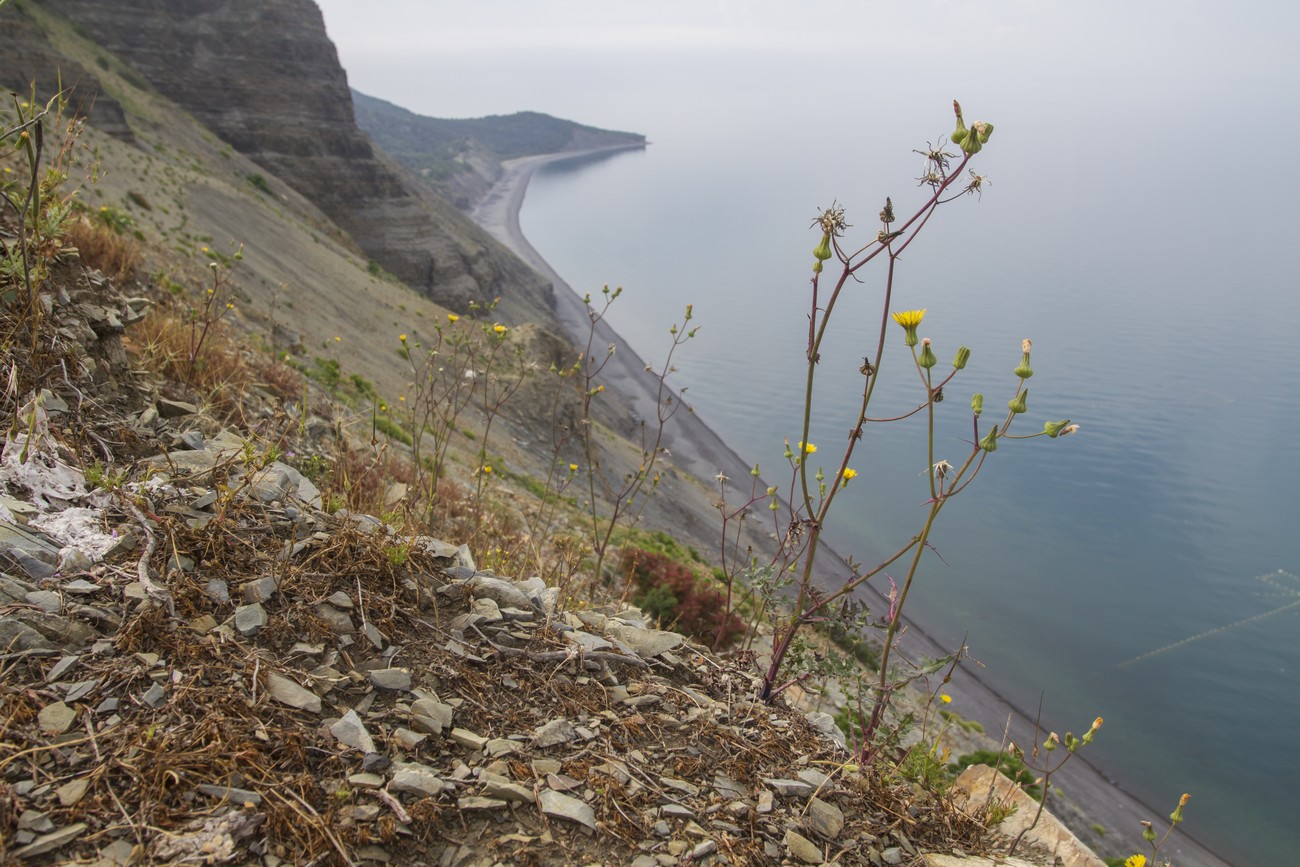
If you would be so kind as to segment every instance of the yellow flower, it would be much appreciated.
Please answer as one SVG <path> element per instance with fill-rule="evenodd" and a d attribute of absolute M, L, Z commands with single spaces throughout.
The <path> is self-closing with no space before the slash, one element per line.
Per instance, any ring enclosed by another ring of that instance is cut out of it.
<path fill-rule="evenodd" d="M 407 335 L 405 334 L 400 334 L 399 337 L 399 341 L 403 343 L 407 342 Z"/>
<path fill-rule="evenodd" d="M 575 472 L 579 469 L 578 464 L 574 463 L 570 463 L 569 468 L 570 472 Z"/>
<path fill-rule="evenodd" d="M 503 334 L 507 331 L 507 327 L 499 323 L 494 325 L 493 330 L 496 334 Z"/>
<path fill-rule="evenodd" d="M 857 471 L 851 468 L 846 468 L 843 473 L 843 477 L 845 481 L 847 481 L 857 476 L 858 475 Z"/>
<path fill-rule="evenodd" d="M 817 450 L 817 446 L 810 442 L 805 444 L 801 440 L 798 444 L 800 451 L 804 454 L 814 454 Z"/>
<path fill-rule="evenodd" d="M 895 322 L 905 329 L 905 343 L 909 346 L 915 346 L 918 341 L 916 331 L 927 310 L 923 308 L 919 310 L 895 311 L 890 314 Z"/>
<path fill-rule="evenodd" d="M 492 474 L 492 467 L 489 465 L 484 465 L 481 471 L 485 474 Z"/>
<path fill-rule="evenodd" d="M 6 174 L 11 174 L 13 173 L 13 169 L 9 167 L 4 167 L 3 172 Z"/>
<path fill-rule="evenodd" d="M 943 704 L 948 704 L 952 702 L 952 697 L 947 694 L 941 694 L 940 699 Z"/>
<path fill-rule="evenodd" d="M 341 337 L 339 336 L 335 336 L 334 339 L 335 342 L 341 342 Z"/>
<path fill-rule="evenodd" d="M 452 313 L 448 313 L 447 316 L 449 322 L 454 323 L 460 318 L 457 314 Z"/>
<path fill-rule="evenodd" d="M 1145 867 L 1147 860 L 1145 856 L 1141 854 L 1136 854 L 1129 857 L 1124 863 L 1124 867 Z"/>

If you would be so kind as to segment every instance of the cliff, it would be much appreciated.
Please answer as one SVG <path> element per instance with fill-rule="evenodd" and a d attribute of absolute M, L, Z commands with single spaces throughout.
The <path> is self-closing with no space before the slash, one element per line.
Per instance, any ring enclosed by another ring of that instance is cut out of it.
<path fill-rule="evenodd" d="M 114 54 L 133 74 L 321 209 L 371 259 L 414 289 L 456 310 L 500 296 L 502 319 L 550 324 L 553 299 L 549 285 L 378 150 L 354 122 L 352 100 L 346 78 L 317 7 L 309 0 L 236 0 L 216 5 L 200 0 L 48 0 L 39 8 L 66 19 L 78 32 Z M 5 53 L 3 83 L 17 88 L 38 75 L 45 80 L 54 66 L 68 67 L 59 57 Z M 105 98 L 94 71 L 82 65 L 75 72 L 83 92 L 94 94 L 101 112 L 112 112 L 113 100 Z M 30 30 L 32 10 L 20 6 L 9 12 L 11 18 Z"/>

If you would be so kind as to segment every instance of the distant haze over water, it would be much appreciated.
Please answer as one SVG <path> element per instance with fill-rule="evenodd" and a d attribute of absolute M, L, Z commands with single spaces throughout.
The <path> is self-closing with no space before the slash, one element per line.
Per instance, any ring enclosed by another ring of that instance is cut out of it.
<path fill-rule="evenodd" d="M 1294 246 L 1279 238 L 1289 204 L 1266 201 L 1234 162 L 1258 146 L 1249 129 L 1223 131 L 1212 150 L 1162 145 L 1154 128 L 1146 151 L 1120 135 L 1060 136 L 1069 119 L 1058 110 L 998 99 L 967 103 L 968 117 L 996 121 L 994 138 L 972 166 L 993 181 L 983 196 L 946 205 L 901 262 L 893 308 L 928 307 L 921 333 L 933 338 L 943 367 L 961 343 L 974 351 L 940 408 L 939 456 L 958 461 L 966 454 L 971 392 L 982 391 L 995 415 L 1013 393 L 1021 338 L 1034 339 L 1030 410 L 1016 426 L 1031 434 L 1047 419 L 1072 418 L 1082 426 L 1076 438 L 1003 443 L 970 490 L 943 512 L 935 540 L 944 561 L 928 556 L 911 605 L 938 638 L 953 647 L 965 632 L 986 678 L 1024 707 L 1036 707 L 1040 691 L 1051 727 L 1081 731 L 1097 713 L 1108 721 L 1089 758 L 1157 808 L 1193 792 L 1187 824 L 1215 848 L 1250 864 L 1286 864 L 1300 846 L 1286 789 L 1300 772 L 1291 744 L 1300 718 L 1300 564 L 1294 435 L 1300 421 L 1299 356 L 1292 343 L 1300 325 Z M 691 302 L 701 334 L 678 359 L 689 402 L 748 460 L 757 461 L 774 484 L 782 478 L 782 437 L 797 438 L 816 209 L 837 200 L 849 209 L 850 238 L 871 238 L 885 194 L 902 214 L 922 202 L 920 149 L 950 128 L 947 93 L 935 93 L 926 120 L 912 107 L 871 124 L 783 123 L 737 111 L 708 129 L 645 126 L 654 143 L 646 152 L 556 165 L 534 177 L 521 219 L 525 234 L 580 293 L 611 283 L 626 287 L 610 320 L 648 360 L 661 354 L 673 316 Z M 838 548 L 870 563 L 918 531 L 925 497 L 923 421 L 872 427 L 854 462 L 860 472 L 829 533 Z M 879 268 L 847 293 L 819 373 L 817 442 L 829 466 L 842 448 L 862 379 L 856 370 L 874 342 L 882 287 Z M 921 399 L 893 324 L 874 415 L 894 415 Z M 1101 128 L 1134 130 L 1143 120 L 1135 106 Z"/>

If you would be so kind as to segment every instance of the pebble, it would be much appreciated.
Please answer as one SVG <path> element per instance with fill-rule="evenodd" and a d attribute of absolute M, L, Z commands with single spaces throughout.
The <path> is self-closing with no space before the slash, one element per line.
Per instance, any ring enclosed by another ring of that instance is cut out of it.
<path fill-rule="evenodd" d="M 165 702 L 166 694 L 162 686 L 155 682 L 144 694 L 140 699 L 151 708 L 157 708 Z"/>
<path fill-rule="evenodd" d="M 201 784 L 196 787 L 202 793 L 223 800 L 228 800 L 235 804 L 242 805 L 247 804 L 260 805 L 262 801 L 262 796 L 256 792 L 245 789 L 212 784 Z"/>
<path fill-rule="evenodd" d="M 87 830 L 88 825 L 84 823 L 75 823 L 38 838 L 28 845 L 12 850 L 9 854 L 17 861 L 38 856 L 58 849 L 75 839 Z"/>
<path fill-rule="evenodd" d="M 76 710 L 60 700 L 45 706 L 38 714 L 38 724 L 42 732 L 52 735 L 62 734 L 68 730 L 75 721 L 77 715 Z"/>
<path fill-rule="evenodd" d="M 349 615 L 335 607 L 324 602 L 316 606 L 315 613 L 335 635 L 350 635 L 356 633 L 356 628 Z"/>
<path fill-rule="evenodd" d="M 809 840 L 796 832 L 788 831 L 785 835 L 783 841 L 790 854 L 801 862 L 811 864 L 821 864 L 823 860 L 821 849 Z"/>
<path fill-rule="evenodd" d="M 813 787 L 807 783 L 800 780 L 774 778 L 763 779 L 763 783 L 781 797 L 805 797 L 813 793 Z"/>
<path fill-rule="evenodd" d="M 551 721 L 537 728 L 534 735 L 533 746 L 539 748 L 544 748 L 566 743 L 575 739 L 577 735 L 573 725 L 566 719 L 560 718 Z"/>
<path fill-rule="evenodd" d="M 243 584 L 240 589 L 242 597 L 246 603 L 258 603 L 270 600 L 278 590 L 278 580 L 273 577 L 263 577 Z"/>
<path fill-rule="evenodd" d="M 259 602 L 240 606 L 236 609 L 234 618 L 235 628 L 246 637 L 255 635 L 270 622 L 268 616 Z"/>
<path fill-rule="evenodd" d="M 405 764 L 398 767 L 391 779 L 388 787 L 391 791 L 415 794 L 425 797 L 433 797 L 452 787 L 426 767 L 416 764 Z"/>
<path fill-rule="evenodd" d="M 38 590 L 25 594 L 24 600 L 27 604 L 32 605 L 50 614 L 58 614 L 62 608 L 62 598 L 59 593 L 52 591 Z"/>
<path fill-rule="evenodd" d="M 481 751 L 487 743 L 488 739 L 464 728 L 453 728 L 450 733 L 450 736 L 453 741 L 461 745 L 477 751 Z"/>
<path fill-rule="evenodd" d="M 406 691 L 411 689 L 412 681 L 412 676 L 409 670 L 401 668 L 386 668 L 369 671 L 369 680 L 375 686 L 382 689 Z"/>
<path fill-rule="evenodd" d="M 840 835 L 844 825 L 844 819 L 843 812 L 835 805 L 815 797 L 809 800 L 806 816 L 808 827 L 827 839 L 834 840 Z"/>

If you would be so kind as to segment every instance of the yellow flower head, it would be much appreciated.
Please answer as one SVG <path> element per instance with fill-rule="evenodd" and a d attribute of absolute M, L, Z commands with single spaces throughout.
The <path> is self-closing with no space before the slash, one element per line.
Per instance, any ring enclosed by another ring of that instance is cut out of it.
<path fill-rule="evenodd" d="M 489 465 L 484 465 L 481 471 L 485 474 L 492 474 L 492 467 Z"/>
<path fill-rule="evenodd" d="M 399 341 L 403 343 L 405 343 L 408 339 L 406 334 L 400 334 L 399 337 Z"/>
<path fill-rule="evenodd" d="M 905 343 L 909 346 L 915 346 L 918 341 L 916 331 L 926 312 L 925 307 L 919 310 L 895 311 L 891 313 L 892 319 L 905 329 Z"/>
<path fill-rule="evenodd" d="M 460 318 L 457 314 L 452 313 L 448 313 L 447 316 L 449 322 L 454 323 Z"/>
<path fill-rule="evenodd" d="M 804 454 L 814 454 L 817 450 L 817 446 L 810 442 L 805 444 L 801 440 L 798 444 L 799 450 Z"/>
<path fill-rule="evenodd" d="M 858 475 L 857 471 L 852 468 L 845 468 L 843 475 L 844 480 L 847 481 L 857 476 Z"/>
<path fill-rule="evenodd" d="M 943 704 L 948 704 L 952 702 L 952 697 L 947 694 L 941 694 L 940 699 Z"/>
<path fill-rule="evenodd" d="M 1141 854 L 1136 854 L 1129 857 L 1124 863 L 1124 867 L 1145 867 L 1147 860 L 1145 856 Z"/>
<path fill-rule="evenodd" d="M 493 330 L 496 334 L 503 334 L 507 332 L 507 327 L 499 323 L 494 325 Z"/>
<path fill-rule="evenodd" d="M 574 463 L 570 463 L 569 468 L 570 472 L 575 472 L 579 469 L 578 464 Z"/>

